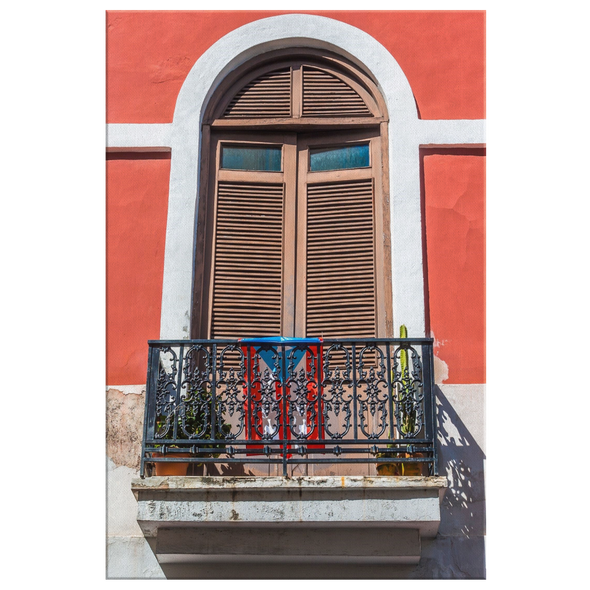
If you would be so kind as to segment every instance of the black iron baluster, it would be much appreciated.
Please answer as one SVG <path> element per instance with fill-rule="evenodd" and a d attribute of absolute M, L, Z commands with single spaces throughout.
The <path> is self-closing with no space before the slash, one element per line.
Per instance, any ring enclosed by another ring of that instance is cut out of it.
<path fill-rule="evenodd" d="M 423 381 L 425 410 L 424 415 L 426 437 L 432 445 L 433 452 L 432 455 L 432 475 L 438 475 L 437 453 L 436 449 L 437 445 L 435 426 L 436 414 L 436 405 L 434 395 L 434 389 L 432 385 L 433 369 L 433 353 L 432 344 L 422 345 L 422 366 L 424 374 Z"/>
<path fill-rule="evenodd" d="M 177 440 L 179 435 L 178 432 L 178 425 L 179 419 L 181 400 L 183 366 L 184 356 L 184 345 L 180 344 L 179 349 L 177 381 L 175 396 L 174 407 L 172 414 L 173 424 L 173 440 Z"/>
<path fill-rule="evenodd" d="M 388 395 L 389 409 L 389 424 L 388 443 L 393 439 L 394 429 L 393 387 L 393 384 L 391 370 L 391 360 L 390 355 L 391 351 L 389 342 L 387 342 L 385 346 L 386 346 L 387 369 L 387 374 L 386 378 Z"/>
<path fill-rule="evenodd" d="M 157 372 L 154 368 L 158 366 L 159 350 L 149 344 L 147 376 L 146 382 L 144 420 L 141 461 L 140 466 L 140 477 L 145 478 L 145 469 L 146 453 L 145 448 L 147 440 L 151 441 L 154 439 L 155 423 L 155 395 L 157 379 Z"/>
<path fill-rule="evenodd" d="M 213 442 L 216 438 L 216 400 L 217 378 L 218 359 L 217 354 L 217 345 L 215 342 L 212 347 L 213 358 L 214 362 L 212 366 L 211 403 L 211 411 L 210 415 L 211 423 L 211 433 L 210 438 Z"/>
<path fill-rule="evenodd" d="M 147 419 L 147 434 L 150 441 L 154 441 L 155 435 L 156 409 L 156 398 L 160 359 L 160 355 L 161 349 L 158 347 L 151 346 L 148 370 L 148 380 L 146 385 Z"/>
<path fill-rule="evenodd" d="M 353 343 L 351 349 L 352 347 L 352 373 L 353 395 L 353 423 L 354 439 L 358 441 L 358 419 L 357 414 L 358 414 L 357 391 L 357 372 L 356 347 L 356 343 Z"/>

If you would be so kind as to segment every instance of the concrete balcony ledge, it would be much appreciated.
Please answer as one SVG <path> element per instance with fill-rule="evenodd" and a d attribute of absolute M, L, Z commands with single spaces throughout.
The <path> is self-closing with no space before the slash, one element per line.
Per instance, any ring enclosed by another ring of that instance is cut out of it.
<path fill-rule="evenodd" d="M 287 489 L 297 489 L 301 488 L 314 489 L 370 489 L 435 489 L 443 490 L 447 485 L 446 477 L 405 476 L 401 477 L 391 476 L 305 476 L 283 477 L 279 476 L 172 476 L 161 477 L 155 476 L 143 479 L 135 478 L 132 482 L 132 488 L 137 498 L 139 491 L 155 489 L 174 491 L 216 489 L 214 490 L 233 489 L 262 489 L 280 491 Z"/>
<path fill-rule="evenodd" d="M 152 539 L 152 546 L 160 563 L 178 563 L 222 557 L 243 558 L 314 560 L 343 560 L 401 563 L 418 563 L 422 537 L 436 537 L 440 521 L 440 503 L 447 484 L 445 477 L 381 477 L 359 476 L 241 477 L 155 477 L 133 480 L 132 489 L 138 501 L 138 522 L 145 536 Z"/>

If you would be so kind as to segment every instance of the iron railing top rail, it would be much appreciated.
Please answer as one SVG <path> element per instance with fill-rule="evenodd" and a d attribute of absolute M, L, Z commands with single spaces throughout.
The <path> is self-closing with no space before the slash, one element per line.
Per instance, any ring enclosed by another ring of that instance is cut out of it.
<path fill-rule="evenodd" d="M 400 464 L 428 464 L 428 474 L 437 475 L 436 459 L 435 407 L 433 383 L 433 338 L 262 338 L 150 340 L 141 474 L 143 478 L 145 464 L 185 462 L 196 464 L 227 463 L 282 464 L 285 476 L 289 465 L 320 463 L 377 463 L 381 457 L 396 457 L 388 461 Z M 230 363 L 225 355 L 231 350 L 238 356 Z M 219 428 L 231 422 L 231 429 L 223 434 Z M 334 348 L 345 352 L 338 358 L 332 357 Z M 408 413 L 414 417 L 409 426 L 403 422 Z M 180 459 L 167 456 L 176 450 L 180 451 Z M 270 362 L 269 351 L 275 351 Z M 365 356 L 372 349 L 374 356 Z"/>
<path fill-rule="evenodd" d="M 355 344 L 353 343 L 374 344 L 409 344 L 426 345 L 435 343 L 433 338 L 420 337 L 422 338 L 322 338 L 319 343 L 318 339 L 306 338 L 293 338 L 293 340 L 271 340 L 270 338 L 224 339 L 178 339 L 148 340 L 148 346 L 175 346 L 195 344 L 239 344 L 248 345 L 264 345 L 295 346 L 306 343 L 311 344 L 318 343 L 323 344 L 328 343 Z"/>

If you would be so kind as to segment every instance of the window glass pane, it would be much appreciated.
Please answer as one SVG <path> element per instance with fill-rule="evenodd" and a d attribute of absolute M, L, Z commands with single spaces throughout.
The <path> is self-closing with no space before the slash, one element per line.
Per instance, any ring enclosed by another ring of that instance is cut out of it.
<path fill-rule="evenodd" d="M 221 167 L 225 169 L 263 171 L 281 171 L 281 147 L 235 146 L 222 146 L 221 161 Z"/>
<path fill-rule="evenodd" d="M 342 169 L 370 167 L 369 154 L 369 143 L 342 147 L 319 148 L 310 150 L 310 171 L 321 171 Z"/>

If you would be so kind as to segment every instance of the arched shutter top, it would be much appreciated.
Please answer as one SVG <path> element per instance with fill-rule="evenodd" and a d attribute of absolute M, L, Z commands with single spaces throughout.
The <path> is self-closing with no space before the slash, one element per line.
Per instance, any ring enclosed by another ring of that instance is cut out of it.
<path fill-rule="evenodd" d="M 259 67 L 225 89 L 224 98 L 219 105 L 217 117 L 224 119 L 302 119 L 378 117 L 382 116 L 379 106 L 370 91 L 356 74 L 339 69 L 335 64 L 294 60 Z"/>
<path fill-rule="evenodd" d="M 291 68 L 284 68 L 272 72 L 266 73 L 247 83 L 232 99 L 224 113 L 224 118 L 255 117 L 291 117 L 292 92 L 291 83 Z"/>
<path fill-rule="evenodd" d="M 330 73 L 316 68 L 303 67 L 303 117 L 370 116 L 371 112 L 359 94 L 341 79 Z"/>

